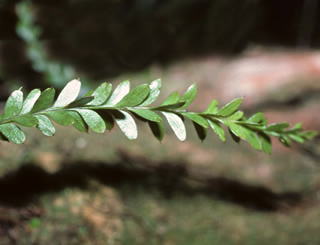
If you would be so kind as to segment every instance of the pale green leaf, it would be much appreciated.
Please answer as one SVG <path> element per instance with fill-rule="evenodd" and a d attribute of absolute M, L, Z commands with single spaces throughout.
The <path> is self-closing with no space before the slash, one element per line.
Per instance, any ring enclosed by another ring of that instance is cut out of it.
<path fill-rule="evenodd" d="M 45 113 L 50 116 L 50 118 L 59 124 L 63 126 L 68 126 L 73 124 L 74 120 L 74 119 L 70 114 L 68 111 L 60 110 L 58 111 L 50 111 Z"/>
<path fill-rule="evenodd" d="M 28 127 L 32 127 L 36 126 L 39 122 L 37 118 L 33 116 L 29 115 L 24 115 L 13 119 L 12 121 L 16 122 L 17 123 L 22 126 Z"/>
<path fill-rule="evenodd" d="M 94 98 L 88 105 L 99 105 L 103 104 L 107 100 L 110 95 L 112 88 L 112 84 L 108 83 L 104 82 L 106 83 L 102 83 L 91 95 L 95 97 Z"/>
<path fill-rule="evenodd" d="M 162 119 L 158 114 L 151 110 L 141 109 L 135 109 L 129 108 L 129 111 L 133 112 L 139 116 L 149 121 L 160 122 L 162 121 Z"/>
<path fill-rule="evenodd" d="M 232 120 L 237 121 L 241 119 L 243 117 L 244 113 L 241 111 L 237 111 L 235 112 L 229 116 L 228 117 L 229 120 Z"/>
<path fill-rule="evenodd" d="M 5 119 L 13 117 L 19 114 L 22 108 L 23 104 L 23 94 L 20 90 L 16 90 L 11 94 L 6 102 L 2 119 Z"/>
<path fill-rule="evenodd" d="M 237 136 L 244 140 L 246 139 L 246 135 L 244 131 L 244 127 L 241 126 L 229 121 L 225 120 L 223 120 L 223 122 L 226 126 L 230 127 L 229 128 L 232 132 L 233 133 Z"/>
<path fill-rule="evenodd" d="M 239 125 L 244 133 L 246 137 L 246 139 L 251 146 L 255 149 L 257 150 L 261 150 L 262 148 L 261 142 L 260 141 L 258 137 L 254 131 L 250 129 Z"/>
<path fill-rule="evenodd" d="M 237 98 L 231 101 L 231 102 L 224 106 L 217 112 L 215 114 L 219 116 L 228 116 L 232 114 L 238 109 L 241 104 L 243 99 L 241 98 Z"/>
<path fill-rule="evenodd" d="M 163 101 L 163 102 L 160 106 L 160 107 L 174 104 L 178 103 L 180 99 L 180 96 L 178 92 L 176 91 L 172 93 Z M 185 104 L 183 101 L 181 104 Z"/>
<path fill-rule="evenodd" d="M 70 81 L 62 90 L 58 96 L 57 100 L 56 101 L 53 106 L 54 107 L 64 107 L 71 103 L 72 102 L 77 98 L 80 91 L 81 86 L 81 82 L 79 80 L 73 79 L 75 80 Z"/>
<path fill-rule="evenodd" d="M 180 113 L 184 116 L 196 123 L 205 128 L 208 128 L 209 126 L 209 125 L 206 119 L 199 115 L 200 114 L 190 112 L 186 112 L 184 113 Z"/>
<path fill-rule="evenodd" d="M 256 113 L 250 117 L 247 121 L 248 122 L 259 123 L 263 121 L 264 117 L 263 113 L 261 112 L 257 112 L 259 113 Z"/>
<path fill-rule="evenodd" d="M 21 114 L 25 114 L 30 112 L 38 99 L 40 97 L 41 93 L 42 92 L 38 89 L 33 89 L 28 95 L 24 101 L 22 109 L 20 113 Z"/>
<path fill-rule="evenodd" d="M 160 93 L 161 84 L 161 80 L 159 79 L 152 81 L 150 85 L 149 84 L 150 91 L 148 96 L 144 102 L 139 105 L 141 106 L 147 106 L 153 103 L 158 97 Z"/>
<path fill-rule="evenodd" d="M 55 133 L 55 128 L 53 124 L 52 123 L 49 118 L 44 115 L 35 115 L 39 122 L 37 126 L 36 126 L 44 135 L 49 136 L 53 136 Z"/>
<path fill-rule="evenodd" d="M 219 102 L 217 100 L 213 100 L 209 105 L 207 108 L 202 114 L 213 114 L 217 112 L 218 111 L 218 107 L 217 107 Z"/>
<path fill-rule="evenodd" d="M 161 142 L 164 136 L 164 130 L 162 122 L 160 122 L 148 121 L 149 127 L 150 127 L 153 134 L 157 139 Z"/>
<path fill-rule="evenodd" d="M 116 113 L 115 118 L 115 120 L 121 130 L 126 136 L 127 138 L 131 140 L 135 140 L 137 138 L 138 134 L 138 132 L 136 124 L 134 120 L 130 114 L 126 112 L 121 110 L 122 111 L 118 111 L 123 115 L 118 116 L 119 114 L 120 113 Z"/>
<path fill-rule="evenodd" d="M 93 131 L 99 133 L 104 133 L 106 129 L 106 125 L 104 121 L 98 113 L 92 110 L 86 109 L 77 109 L 76 111 L 81 115 L 84 120 Z"/>
<path fill-rule="evenodd" d="M 302 144 L 303 143 L 307 140 L 299 135 L 291 134 L 287 135 L 293 140 L 297 142 Z"/>
<path fill-rule="evenodd" d="M 175 113 L 167 112 L 162 112 L 162 113 L 166 118 L 169 124 L 177 137 L 180 141 L 184 141 L 186 138 L 186 131 L 185 126 L 182 119 L 176 114 Z"/>
<path fill-rule="evenodd" d="M 55 94 L 55 90 L 53 88 L 49 88 L 45 90 L 44 90 L 39 97 L 36 102 L 34 106 L 31 111 L 31 113 L 37 112 L 48 108 L 52 103 L 54 99 Z"/>
<path fill-rule="evenodd" d="M 233 140 L 237 143 L 239 143 L 241 139 L 241 138 L 236 135 L 230 128 L 229 126 L 228 129 L 228 130 Z"/>
<path fill-rule="evenodd" d="M 0 125 L 0 132 L 10 141 L 16 144 L 22 144 L 25 140 L 25 135 L 21 129 L 16 125 L 12 123 L 6 123 L 8 124 L 4 124 Z"/>
<path fill-rule="evenodd" d="M 224 143 L 226 140 L 225 133 L 223 129 L 219 123 L 209 119 L 207 120 L 209 124 L 213 130 L 219 137 Z"/>
<path fill-rule="evenodd" d="M 105 105 L 106 106 L 113 106 L 115 105 L 119 102 L 129 93 L 130 89 L 130 83 L 127 79 L 126 81 L 121 82 L 116 88 L 113 92 L 111 96 L 107 101 Z"/>
<path fill-rule="evenodd" d="M 149 95 L 150 89 L 148 84 L 143 84 L 141 85 L 140 85 L 131 90 L 122 100 L 115 105 L 117 107 L 133 107 L 138 105 L 142 103 L 147 97 Z"/>
<path fill-rule="evenodd" d="M 194 100 L 196 96 L 197 92 L 197 86 L 198 85 L 194 84 L 190 86 L 181 98 L 180 101 L 181 102 L 185 102 L 185 103 L 182 108 L 184 108 L 190 105 Z"/>

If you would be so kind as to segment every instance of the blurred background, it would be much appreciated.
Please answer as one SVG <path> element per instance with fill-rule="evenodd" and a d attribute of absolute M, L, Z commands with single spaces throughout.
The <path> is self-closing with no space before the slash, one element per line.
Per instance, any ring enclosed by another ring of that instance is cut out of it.
<path fill-rule="evenodd" d="M 138 123 L 139 138 L 131 143 L 117 128 L 102 135 L 93 134 L 83 135 L 70 128 L 57 127 L 56 135 L 50 138 L 42 136 L 36 129 L 26 129 L 27 141 L 21 146 L 0 142 L 0 244 L 319 244 L 320 158 L 319 137 L 304 146 L 293 144 L 290 150 L 273 141 L 273 152 L 271 157 L 255 151 L 246 143 L 236 144 L 229 138 L 224 144 L 212 133 L 205 142 L 200 142 L 189 123 L 187 141 L 180 144 L 168 126 L 162 144 L 156 141 L 143 123 Z M 214 99 L 219 99 L 221 106 L 236 97 L 246 97 L 241 108 L 248 115 L 262 110 L 271 122 L 287 121 L 292 125 L 301 121 L 306 129 L 320 130 L 320 51 L 320 4 L 318 0 L 170 0 L 0 0 L 0 101 L 4 102 L 13 90 L 22 87 L 25 94 L 32 89 L 53 87 L 59 90 L 71 79 L 80 78 L 84 93 L 105 81 L 116 84 L 129 78 L 133 86 L 160 78 L 163 86 L 159 101 L 175 90 L 182 93 L 195 81 L 198 86 L 198 95 L 190 110 L 201 111 Z"/>

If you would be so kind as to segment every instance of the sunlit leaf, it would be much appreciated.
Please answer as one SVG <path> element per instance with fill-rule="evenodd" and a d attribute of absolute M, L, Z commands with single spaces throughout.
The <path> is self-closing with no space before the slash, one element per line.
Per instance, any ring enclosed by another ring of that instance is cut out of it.
<path fill-rule="evenodd" d="M 230 128 L 229 126 L 228 128 L 229 134 L 230 134 L 232 139 L 237 143 L 239 143 L 241 139 L 241 138 L 236 135 Z"/>
<path fill-rule="evenodd" d="M 238 98 L 231 101 L 231 102 L 224 106 L 219 110 L 215 114 L 215 115 L 222 116 L 228 116 L 235 112 L 238 109 L 241 104 L 243 99 L 242 98 Z"/>
<path fill-rule="evenodd" d="M 129 111 L 131 111 L 138 115 L 139 116 L 147 120 L 157 122 L 161 122 L 162 120 L 162 118 L 155 112 L 151 110 L 141 109 L 131 109 L 130 107 Z"/>
<path fill-rule="evenodd" d="M 53 106 L 54 107 L 62 107 L 66 106 L 72 102 L 77 98 L 80 91 L 81 86 L 81 82 L 79 80 L 73 79 L 75 80 L 70 81 L 62 90 L 58 96 L 57 100 L 56 101 Z"/>
<path fill-rule="evenodd" d="M 218 106 L 218 102 L 217 100 L 213 100 L 209 105 L 207 108 L 202 114 L 213 114 L 217 112 L 218 111 L 218 107 L 216 106 Z"/>
<path fill-rule="evenodd" d="M 107 100 L 110 95 L 112 89 L 112 85 L 109 83 L 105 83 L 107 82 L 103 83 L 90 95 L 95 97 L 94 98 L 88 105 L 99 105 L 103 104 Z"/>
<path fill-rule="evenodd" d="M 229 116 L 228 117 L 229 120 L 232 120 L 237 121 L 243 117 L 244 113 L 241 111 L 236 111 L 236 112 L 232 114 Z"/>
<path fill-rule="evenodd" d="M 39 122 L 37 126 L 36 126 L 44 135 L 49 136 L 53 136 L 55 133 L 55 128 L 53 124 L 52 123 L 49 118 L 43 115 L 35 115 Z"/>
<path fill-rule="evenodd" d="M 258 150 L 262 150 L 262 146 L 260 141 L 256 133 L 252 130 L 248 128 L 241 126 L 240 126 L 245 135 L 248 142 L 254 149 Z"/>
<path fill-rule="evenodd" d="M 124 116 L 119 116 L 118 113 L 115 116 L 115 120 L 122 132 L 126 135 L 128 139 L 133 140 L 134 140 L 137 138 L 138 134 L 138 132 L 136 124 L 134 120 L 130 114 L 124 111 L 120 110 L 119 112 Z"/>
<path fill-rule="evenodd" d="M 180 100 L 181 102 L 185 102 L 185 103 L 182 108 L 184 108 L 188 106 L 192 103 L 196 96 L 197 92 L 197 86 L 198 85 L 194 84 L 190 86 L 181 98 Z"/>
<path fill-rule="evenodd" d="M 31 113 L 37 112 L 48 108 L 51 106 L 54 99 L 55 94 L 55 90 L 53 88 L 49 88 L 44 91 L 43 91 L 37 100 L 34 106 L 31 111 Z"/>
<path fill-rule="evenodd" d="M 143 84 L 141 85 L 140 85 L 131 90 L 121 101 L 116 104 L 117 107 L 132 107 L 136 106 L 140 104 L 146 99 L 149 94 L 150 89 L 148 84 Z"/>
<path fill-rule="evenodd" d="M 175 113 L 167 112 L 162 112 L 162 113 L 166 118 L 169 124 L 177 137 L 180 141 L 184 141 L 186 138 L 186 131 L 185 126 L 182 119 L 177 115 Z"/>
<path fill-rule="evenodd" d="M 116 88 L 113 92 L 111 96 L 108 100 L 105 105 L 108 106 L 113 106 L 117 104 L 119 102 L 129 93 L 130 89 L 130 83 L 127 79 L 126 81 L 121 82 Z"/>
<path fill-rule="evenodd" d="M 267 126 L 266 130 L 269 131 L 281 132 L 282 131 L 289 127 L 289 124 L 285 122 L 281 122 L 283 123 L 274 123 Z"/>
<path fill-rule="evenodd" d="M 209 124 L 213 130 L 219 137 L 224 143 L 226 140 L 225 133 L 223 129 L 219 123 L 209 119 L 207 120 Z"/>
<path fill-rule="evenodd" d="M 25 140 L 25 135 L 21 129 L 16 125 L 12 123 L 6 123 L 8 124 L 4 124 L 0 125 L 0 132 L 10 141 L 16 144 L 22 144 Z"/>
<path fill-rule="evenodd" d="M 164 102 L 160 105 L 163 106 L 170 105 L 178 103 L 180 99 L 180 96 L 178 92 L 176 91 L 172 93 L 163 101 Z M 185 102 L 180 103 L 183 104 L 185 104 Z"/>
<path fill-rule="evenodd" d="M 158 97 L 160 93 L 161 84 L 161 80 L 159 79 L 152 81 L 150 85 L 149 86 L 150 90 L 149 95 L 146 100 L 142 103 L 141 102 L 140 106 L 147 106 L 153 103 Z"/>
<path fill-rule="evenodd" d="M 20 113 L 21 114 L 29 113 L 32 109 L 35 104 L 35 103 L 40 96 L 41 95 L 41 91 L 38 89 L 33 89 L 28 95 L 24 101 L 22 109 Z"/>
<path fill-rule="evenodd" d="M 224 123 L 225 125 L 229 127 L 229 128 L 232 132 L 233 133 L 237 136 L 244 140 L 246 139 L 246 135 L 244 131 L 243 127 L 241 127 L 241 126 L 229 121 L 225 120 Z"/>
<path fill-rule="evenodd" d="M 185 113 L 180 113 L 184 116 L 188 118 L 194 122 L 200 125 L 205 128 L 208 128 L 209 126 L 209 125 L 206 119 L 199 115 L 200 114 L 187 112 Z"/>
<path fill-rule="evenodd" d="M 73 124 L 74 120 L 74 119 L 71 114 L 67 111 L 61 110 L 57 111 L 50 111 L 45 113 L 50 116 L 50 118 L 56 122 L 57 123 L 63 126 L 68 126 Z"/>
<path fill-rule="evenodd" d="M 250 117 L 247 121 L 247 122 L 260 123 L 264 118 L 264 116 L 262 112 L 257 112 L 259 113 L 256 113 Z"/>
<path fill-rule="evenodd" d="M 2 119 L 5 119 L 13 117 L 19 114 L 22 108 L 23 104 L 23 94 L 20 90 L 16 90 L 11 94 L 6 102 Z M 11 141 L 10 138 L 9 140 Z"/>
<path fill-rule="evenodd" d="M 92 110 L 86 109 L 77 109 L 76 111 L 81 115 L 84 120 L 93 131 L 99 133 L 104 133 L 106 129 L 106 126 L 104 121 L 98 113 Z"/>

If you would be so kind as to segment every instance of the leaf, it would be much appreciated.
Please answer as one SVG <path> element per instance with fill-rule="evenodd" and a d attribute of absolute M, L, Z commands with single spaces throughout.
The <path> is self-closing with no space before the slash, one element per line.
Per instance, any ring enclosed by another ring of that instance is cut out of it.
<path fill-rule="evenodd" d="M 77 109 L 76 111 L 81 115 L 84 120 L 93 131 L 99 133 L 104 133 L 106 129 L 106 125 L 104 121 L 98 113 L 92 110 L 86 109 Z"/>
<path fill-rule="evenodd" d="M 40 96 L 41 95 L 41 91 L 38 89 L 33 89 L 28 95 L 23 104 L 22 110 L 21 110 L 20 114 L 24 114 L 29 113 L 32 109 L 35 103 Z"/>
<path fill-rule="evenodd" d="M 239 125 L 242 129 L 242 130 L 244 133 L 249 144 L 255 149 L 260 151 L 261 149 L 262 151 L 262 146 L 260 141 L 258 137 L 254 131 L 250 129 Z"/>
<path fill-rule="evenodd" d="M 103 104 L 107 100 L 110 95 L 112 88 L 112 84 L 108 83 L 104 82 L 106 83 L 102 83 L 91 95 L 95 97 L 94 98 L 88 105 L 95 105 L 95 106 Z"/>
<path fill-rule="evenodd" d="M 37 118 L 33 116 L 29 115 L 23 115 L 25 116 L 20 116 L 12 120 L 13 121 L 21 125 L 22 126 L 28 127 L 32 127 L 36 126 L 39 122 Z"/>
<path fill-rule="evenodd" d="M 264 116 L 262 112 L 257 112 L 259 113 L 256 113 L 250 117 L 247 121 L 247 122 L 260 123 L 262 120 L 263 122 Z"/>
<path fill-rule="evenodd" d="M 235 112 L 229 116 L 228 117 L 229 120 L 232 120 L 237 121 L 241 119 L 243 117 L 244 113 L 241 111 L 237 111 Z"/>
<path fill-rule="evenodd" d="M 53 88 L 49 88 L 42 92 L 35 104 L 31 111 L 31 113 L 38 112 L 42 110 L 47 109 L 52 103 L 54 99 L 55 94 L 55 90 Z"/>
<path fill-rule="evenodd" d="M 16 125 L 12 123 L 8 123 L 0 125 L 0 132 L 10 141 L 16 144 L 22 144 L 25 140 L 25 135 L 21 129 Z"/>
<path fill-rule="evenodd" d="M 151 108 L 154 110 L 160 110 L 158 111 L 165 110 L 174 109 L 181 108 L 181 106 L 183 106 L 185 102 L 178 102 L 176 103 L 167 105 Z"/>
<path fill-rule="evenodd" d="M 44 135 L 49 136 L 53 136 L 55 133 L 55 128 L 53 124 L 52 123 L 49 118 L 43 115 L 35 115 L 39 122 L 37 126 L 36 126 Z"/>
<path fill-rule="evenodd" d="M 5 119 L 13 117 L 19 114 L 22 108 L 23 104 L 23 94 L 20 90 L 16 90 L 11 94 L 6 102 L 2 119 Z"/>
<path fill-rule="evenodd" d="M 228 130 L 233 140 L 237 143 L 239 143 L 241 139 L 240 137 L 239 137 L 235 134 L 234 133 L 228 126 Z"/>
<path fill-rule="evenodd" d="M 177 137 L 180 141 L 184 141 L 186 138 L 186 131 L 185 126 L 182 120 L 179 116 L 174 113 L 168 112 L 162 112 L 162 113 L 166 118 L 169 124 Z"/>
<path fill-rule="evenodd" d="M 72 102 L 77 98 L 80 91 L 81 86 L 81 82 L 79 80 L 73 79 L 75 80 L 70 81 L 62 90 L 58 96 L 57 100 L 56 101 L 53 106 L 54 107 L 64 107 L 71 103 Z"/>
<path fill-rule="evenodd" d="M 70 115 L 68 111 L 60 110 L 58 111 L 50 111 L 45 113 L 50 116 L 50 118 L 59 124 L 63 126 L 68 126 L 73 124 L 74 122 L 74 118 Z"/>
<path fill-rule="evenodd" d="M 194 122 L 193 123 L 193 124 L 196 130 L 198 136 L 201 141 L 202 141 L 206 138 L 207 134 L 207 128 L 205 128 Z"/>
<path fill-rule="evenodd" d="M 243 127 L 241 127 L 241 126 L 229 121 L 225 120 L 223 121 L 225 125 L 229 127 L 229 128 L 232 132 L 233 133 L 237 136 L 244 140 L 246 139 L 246 135 L 243 129 Z"/>
<path fill-rule="evenodd" d="M 131 90 L 122 100 L 115 105 L 116 106 L 121 108 L 122 107 L 133 107 L 138 105 L 142 103 L 147 97 L 149 95 L 150 89 L 148 84 L 143 84 L 141 85 L 140 85 Z"/>
<path fill-rule="evenodd" d="M 138 134 L 138 132 L 136 124 L 134 120 L 130 114 L 124 111 L 120 110 L 118 113 L 115 113 L 115 120 L 121 130 L 126 136 L 127 138 L 131 140 L 135 140 L 137 138 Z M 123 116 L 119 115 L 120 112 L 122 115 Z"/>
<path fill-rule="evenodd" d="M 290 147 L 291 143 L 291 140 L 289 139 L 290 138 L 284 135 L 282 135 L 279 139 L 280 143 L 283 145 L 287 147 Z"/>
<path fill-rule="evenodd" d="M 113 129 L 114 125 L 114 120 L 111 114 L 106 110 L 98 110 L 96 111 L 104 121 L 105 125 L 106 125 L 106 129 L 111 130 Z"/>
<path fill-rule="evenodd" d="M 160 122 L 148 121 L 149 127 L 150 127 L 153 134 L 157 139 L 161 142 L 164 136 L 164 131 L 163 124 Z"/>
<path fill-rule="evenodd" d="M 290 126 L 289 125 L 289 124 L 285 122 L 281 122 L 283 123 L 274 123 L 267 126 L 266 129 L 268 131 L 282 132 L 283 131 Z"/>
<path fill-rule="evenodd" d="M 196 84 L 192 84 L 187 90 L 182 97 L 181 96 L 180 102 L 185 102 L 185 103 L 182 108 L 184 108 L 190 105 L 194 100 L 196 96 L 197 92 L 197 86 Z"/>
<path fill-rule="evenodd" d="M 305 138 L 309 140 L 311 140 L 318 135 L 318 132 L 317 132 L 313 130 L 306 130 L 308 131 L 301 132 L 300 135 Z"/>
<path fill-rule="evenodd" d="M 94 97 L 93 96 L 89 96 L 87 97 L 83 97 L 76 100 L 72 102 L 66 106 L 67 108 L 82 107 L 88 104 L 88 103 L 94 99 Z"/>
<path fill-rule="evenodd" d="M 216 111 L 215 115 L 222 116 L 228 116 L 235 112 L 239 107 L 241 104 L 243 99 L 241 98 L 236 98 L 229 103 L 223 107 L 217 112 Z"/>
<path fill-rule="evenodd" d="M 259 134 L 258 132 L 258 136 L 260 140 L 263 152 L 265 152 L 267 154 L 271 154 L 272 150 L 271 140 L 269 136 L 264 133 L 260 132 Z"/>
<path fill-rule="evenodd" d="M 174 104 L 178 103 L 180 99 L 180 96 L 178 92 L 176 91 L 172 93 L 163 101 L 163 102 L 160 106 L 160 107 Z M 180 104 L 185 104 L 185 102 L 181 102 Z"/>
<path fill-rule="evenodd" d="M 149 121 L 157 122 L 161 122 L 162 120 L 162 119 L 158 114 L 151 110 L 141 109 L 133 109 L 129 108 L 129 111 L 133 112 L 139 116 Z"/>
<path fill-rule="evenodd" d="M 113 106 L 117 104 L 119 102 L 129 93 L 130 89 L 130 83 L 127 79 L 126 81 L 121 82 L 116 88 L 109 99 L 108 100 L 104 105 L 107 106 Z"/>
<path fill-rule="evenodd" d="M 185 113 L 180 113 L 184 116 L 188 118 L 194 122 L 205 128 L 208 128 L 209 126 L 209 125 L 206 119 L 201 116 L 200 115 L 196 113 L 187 112 Z"/>
<path fill-rule="evenodd" d="M 74 111 L 70 111 L 72 110 L 68 111 L 68 113 L 72 116 L 74 120 L 73 124 L 74 128 L 75 128 L 81 132 L 88 132 L 88 126 L 84 120 L 80 115 L 78 112 Z"/>
<path fill-rule="evenodd" d="M 209 124 L 213 130 L 219 137 L 224 143 L 226 140 L 225 134 L 223 129 L 219 123 L 209 119 L 207 120 Z"/>
<path fill-rule="evenodd" d="M 303 143 L 307 140 L 302 137 L 298 135 L 292 134 L 287 135 L 293 140 L 297 142 L 302 144 Z"/>
<path fill-rule="evenodd" d="M 153 103 L 158 97 L 160 93 L 161 84 L 161 80 L 159 79 L 152 81 L 150 85 L 149 86 L 150 90 L 149 94 L 147 98 L 144 102 L 139 105 L 141 106 L 147 106 Z"/>
<path fill-rule="evenodd" d="M 218 110 L 218 106 L 217 108 L 218 102 L 217 100 L 213 100 L 209 105 L 206 110 L 202 113 L 200 114 L 213 114 L 217 112 Z"/>

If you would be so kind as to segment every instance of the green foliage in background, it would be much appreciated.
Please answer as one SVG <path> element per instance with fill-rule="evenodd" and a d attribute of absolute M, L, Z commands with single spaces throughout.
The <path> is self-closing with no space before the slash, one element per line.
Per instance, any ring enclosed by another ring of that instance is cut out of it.
<path fill-rule="evenodd" d="M 318 134 L 314 130 L 303 131 L 301 122 L 289 129 L 289 124 L 285 122 L 267 125 L 267 120 L 261 111 L 246 119 L 243 112 L 238 109 L 242 102 L 242 98 L 237 98 L 219 109 L 217 99 L 211 102 L 205 111 L 199 113 L 195 112 L 190 112 L 186 109 L 193 101 L 197 93 L 197 84 L 192 84 L 182 96 L 177 92 L 172 92 L 159 106 L 149 106 L 159 98 L 161 83 L 159 79 L 148 84 L 142 84 L 130 90 L 130 81 L 122 81 L 113 91 L 111 83 L 103 83 L 95 90 L 88 93 L 81 98 L 77 98 L 82 84 L 79 80 L 71 80 L 63 89 L 55 101 L 55 89 L 49 88 L 42 92 L 38 89 L 32 90 L 25 99 L 21 89 L 14 91 L 7 100 L 3 113 L 0 117 L 0 139 L 19 144 L 25 142 L 25 135 L 19 126 L 32 127 L 38 128 L 44 135 L 52 136 L 56 133 L 52 120 L 64 126 L 72 125 L 81 132 L 88 132 L 89 128 L 94 132 L 102 133 L 113 128 L 116 123 L 129 140 L 135 140 L 138 136 L 138 131 L 134 118 L 147 122 L 153 134 L 160 142 L 164 136 L 163 118 L 165 118 L 179 140 L 184 141 L 186 137 L 186 129 L 184 123 L 185 118 L 191 120 L 200 139 L 204 140 L 207 135 L 207 131 L 210 127 L 219 137 L 222 141 L 226 140 L 225 131 L 222 125 L 227 126 L 229 132 L 235 141 L 246 140 L 255 150 L 261 150 L 267 153 L 271 153 L 271 136 L 278 138 L 283 145 L 290 146 L 292 140 L 301 143 L 311 139 Z"/>

